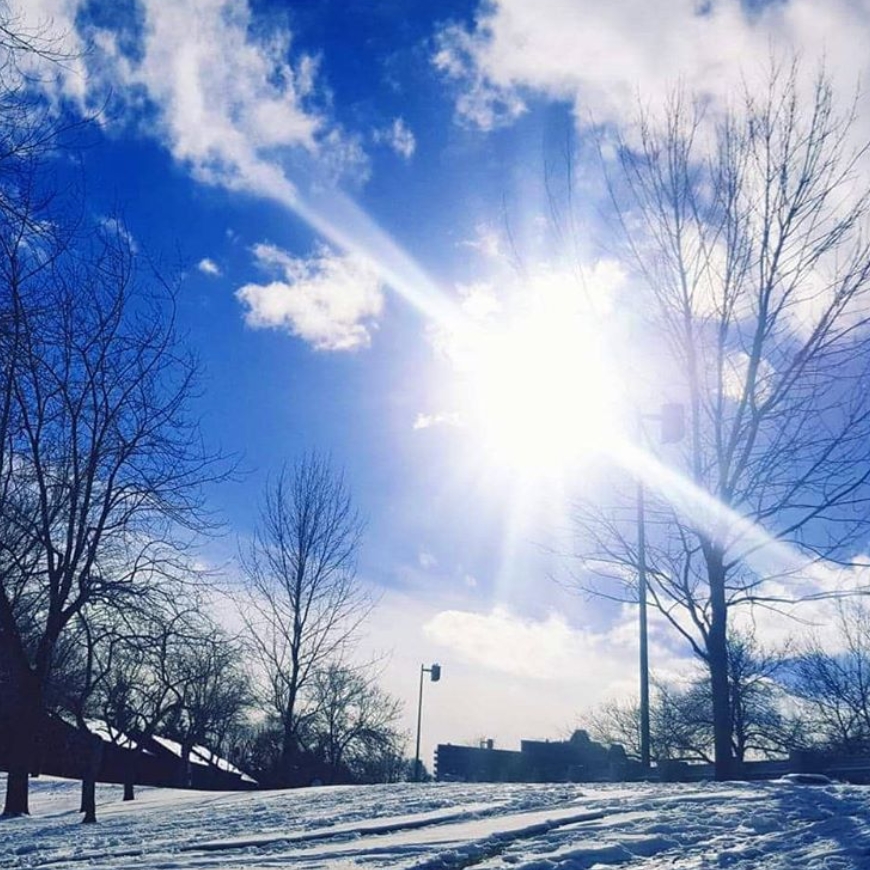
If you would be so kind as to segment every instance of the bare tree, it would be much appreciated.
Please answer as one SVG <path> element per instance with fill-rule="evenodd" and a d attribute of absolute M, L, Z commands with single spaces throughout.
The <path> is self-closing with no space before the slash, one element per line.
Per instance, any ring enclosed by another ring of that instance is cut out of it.
<path fill-rule="evenodd" d="M 781 756 L 805 741 L 805 727 L 801 719 L 788 712 L 788 694 L 784 682 L 790 663 L 788 650 L 764 650 L 750 633 L 733 632 L 728 640 L 729 694 L 732 718 L 732 754 L 738 762 L 757 757 Z M 651 731 L 651 755 L 655 760 L 684 759 L 713 762 L 713 708 L 709 680 L 701 675 L 679 686 L 655 681 L 650 713 Z M 591 711 L 583 722 L 598 741 L 621 743 L 630 757 L 640 759 L 640 710 L 636 701 L 610 701 Z"/>
<path fill-rule="evenodd" d="M 676 491 L 651 474 L 648 481 L 659 497 L 649 499 L 646 558 L 651 599 L 709 668 L 717 778 L 732 774 L 734 713 L 729 694 L 728 661 L 729 612 L 739 605 L 777 606 L 816 592 L 812 566 L 824 563 L 853 564 L 864 530 L 870 473 L 870 396 L 865 385 L 870 366 L 870 343 L 867 339 L 870 244 L 865 233 L 870 195 L 864 170 L 865 146 L 854 146 L 854 113 L 839 114 L 830 83 L 820 74 L 804 99 L 799 68 L 773 69 L 767 92 L 759 97 L 748 91 L 719 115 L 681 91 L 674 94 L 659 120 L 645 112 L 634 140 L 619 142 L 609 187 L 625 244 L 625 260 L 636 280 L 636 311 L 645 318 L 653 355 L 687 406 L 688 437 L 680 453 L 684 480 Z M 634 505 L 628 501 L 609 509 L 585 505 L 577 512 L 590 584 L 604 594 L 636 601 L 636 584 L 624 582 L 638 568 Z"/>
<path fill-rule="evenodd" d="M 609 699 L 586 711 L 579 719 L 579 727 L 587 731 L 592 739 L 606 746 L 618 745 L 623 747 L 627 757 L 637 760 L 641 759 L 640 726 L 640 709 L 636 698 Z M 573 726 L 566 730 L 566 736 L 577 729 Z M 663 756 L 654 750 L 652 756 L 657 759 Z M 656 733 L 651 729 L 652 735 Z"/>
<path fill-rule="evenodd" d="M 34 311 L 40 304 L 37 283 L 64 245 L 63 230 L 47 218 L 53 195 L 44 178 L 44 168 L 52 150 L 60 146 L 66 125 L 51 112 L 39 93 L 30 87 L 22 68 L 34 59 L 57 60 L 61 58 L 41 32 L 26 32 L 5 3 L 0 6 L 0 530 L 0 581 L 3 593 L 0 603 L 0 658 L 4 693 L 2 707 L 6 744 L 23 769 L 32 761 L 32 744 L 27 750 L 17 744 L 19 699 L 33 694 L 28 671 L 20 666 L 38 645 L 41 596 L 27 581 L 40 567 L 40 550 L 19 517 L 32 517 L 37 507 L 35 493 L 17 476 L 9 475 L 12 468 L 19 466 L 23 420 L 15 392 L 27 356 L 27 330 L 22 311 Z M 26 773 L 11 771 L 7 787 L 6 813 L 27 812 Z"/>
<path fill-rule="evenodd" d="M 201 500 L 201 483 L 223 477 L 227 466 L 203 448 L 196 424 L 185 414 L 194 383 L 195 365 L 178 342 L 172 316 L 172 296 L 161 283 L 146 283 L 124 232 L 108 230 L 59 247 L 22 227 L 17 240 L 0 231 L 0 287 L 11 326 L 0 371 L 2 446 L 0 450 L 0 521 L 11 533 L 0 543 L 0 644 L 15 679 L 16 717 L 14 763 L 8 777 L 6 813 L 27 813 L 27 781 L 58 641 L 89 607 L 116 608 L 185 569 L 186 531 L 202 531 L 208 526 Z"/>
<path fill-rule="evenodd" d="M 363 528 L 342 475 L 333 471 L 327 459 L 312 453 L 290 470 L 284 467 L 275 480 L 267 486 L 253 540 L 241 559 L 247 592 L 243 607 L 250 643 L 265 676 L 268 703 L 280 720 L 282 729 L 281 766 L 285 783 L 291 781 L 295 755 L 299 747 L 299 730 L 304 690 L 317 672 L 339 659 L 373 606 L 370 596 L 356 578 L 356 557 Z"/>
<path fill-rule="evenodd" d="M 195 621 L 200 608 L 192 602 L 185 590 L 175 590 L 176 594 L 163 597 L 158 601 L 151 600 L 148 607 L 126 608 L 123 613 L 123 628 L 113 643 L 104 677 L 97 686 L 95 706 L 97 715 L 106 725 L 110 740 L 128 750 L 126 769 L 124 773 L 124 801 L 134 800 L 141 759 L 145 749 L 176 711 L 184 696 L 178 684 L 175 662 L 190 643 L 194 634 L 189 627 L 190 622 Z"/>
<path fill-rule="evenodd" d="M 870 608 L 862 602 L 851 601 L 840 604 L 836 634 L 824 643 L 817 637 L 811 640 L 797 660 L 792 688 L 796 697 L 802 701 L 809 721 L 809 730 L 814 740 L 827 748 L 851 753 L 866 752 L 870 749 Z M 830 651 L 832 641 L 841 649 Z"/>
<path fill-rule="evenodd" d="M 27 31 L 5 3 L 0 3 L 0 530 L 0 649 L 5 693 L 6 727 L 10 759 L 4 814 L 28 813 L 28 773 L 37 763 L 40 727 L 65 640 L 93 606 L 116 608 L 174 571 L 187 531 L 204 528 L 198 485 L 224 473 L 200 443 L 197 425 L 185 414 L 193 389 L 195 365 L 178 340 L 174 324 L 172 291 L 156 276 L 148 276 L 122 228 L 89 228 L 71 191 L 58 191 L 51 164 L 57 154 L 70 154 L 68 133 L 87 122 L 71 121 L 45 98 L 39 64 L 71 60 L 39 29 Z"/>
<path fill-rule="evenodd" d="M 56 644 L 50 683 L 45 695 L 45 705 L 47 710 L 71 712 L 78 731 L 72 747 L 80 762 L 82 787 L 80 810 L 83 814 L 83 823 L 96 823 L 96 783 L 104 753 L 104 743 L 101 736 L 91 730 L 97 693 L 110 671 L 112 660 L 120 640 L 112 611 L 88 613 L 80 611 Z"/>
<path fill-rule="evenodd" d="M 198 745 L 218 752 L 228 733 L 242 719 L 251 700 L 248 678 L 242 667 L 243 657 L 239 645 L 218 627 L 201 616 L 171 635 L 167 658 L 161 664 L 161 676 L 173 699 L 164 719 L 164 733 L 180 743 L 179 786 L 188 787 L 192 784 L 191 769 L 191 753 Z"/>
<path fill-rule="evenodd" d="M 401 702 L 392 697 L 377 685 L 374 675 L 367 675 L 362 669 L 333 664 L 318 671 L 312 680 L 311 699 L 314 715 L 308 728 L 316 744 L 316 750 L 332 772 L 333 782 L 345 770 L 353 781 L 368 781 L 372 775 L 376 775 L 383 759 L 393 759 L 400 752 L 403 739 L 396 728 L 401 711 Z"/>
<path fill-rule="evenodd" d="M 753 633 L 732 631 L 728 641 L 728 657 L 732 744 L 734 758 L 740 763 L 753 755 L 766 757 L 787 755 L 789 751 L 805 742 L 806 727 L 803 719 L 790 711 L 785 683 L 792 656 L 792 646 L 790 642 L 778 649 L 765 649 L 756 639 Z M 705 692 L 709 693 L 709 683 L 704 683 Z M 712 700 L 708 695 L 708 705 L 712 711 Z"/>
<path fill-rule="evenodd" d="M 650 721 L 650 757 L 657 762 L 675 759 L 710 762 L 710 711 L 707 697 L 697 690 L 697 686 L 676 687 L 656 682 L 651 698 Z M 623 747 L 627 756 L 639 762 L 642 758 L 641 743 L 641 711 L 636 698 L 608 701 L 591 710 L 582 718 L 581 723 L 593 739 L 605 745 L 618 745 Z"/>

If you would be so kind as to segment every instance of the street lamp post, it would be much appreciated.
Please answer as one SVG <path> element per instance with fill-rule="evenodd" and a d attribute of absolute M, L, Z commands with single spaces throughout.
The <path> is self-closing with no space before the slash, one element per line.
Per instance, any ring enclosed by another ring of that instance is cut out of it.
<path fill-rule="evenodd" d="M 431 682 L 436 682 L 440 680 L 441 674 L 441 666 L 436 663 L 427 668 L 421 664 L 419 686 L 418 707 L 414 776 L 414 782 L 420 782 L 420 751 L 422 708 L 423 690 L 424 674 L 429 673 Z"/>
<path fill-rule="evenodd" d="M 642 477 L 638 475 L 637 488 L 637 536 L 638 560 L 639 639 L 641 762 L 644 769 L 649 770 L 651 763 L 651 736 L 650 717 L 647 595 L 648 587 L 646 557 L 645 518 L 645 491 Z M 638 441 L 643 438 L 643 420 L 654 419 L 661 423 L 661 444 L 678 443 L 683 437 L 685 432 L 684 409 L 682 405 L 677 403 L 662 404 L 660 414 L 638 415 Z"/>

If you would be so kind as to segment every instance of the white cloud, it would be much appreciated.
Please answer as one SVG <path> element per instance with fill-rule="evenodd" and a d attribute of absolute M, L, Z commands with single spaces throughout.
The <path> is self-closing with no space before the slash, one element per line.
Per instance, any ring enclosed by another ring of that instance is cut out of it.
<path fill-rule="evenodd" d="M 374 136 L 375 142 L 387 145 L 406 160 L 410 160 L 416 149 L 416 138 L 411 130 L 402 118 L 396 118 L 389 127 L 375 132 Z"/>
<path fill-rule="evenodd" d="M 437 567 L 438 562 L 435 556 L 431 552 L 425 551 L 421 551 L 418 555 L 418 562 L 421 568 L 427 571 Z"/>
<path fill-rule="evenodd" d="M 870 558 L 866 553 L 854 556 L 854 564 L 849 566 L 821 561 L 786 579 L 769 581 L 765 590 L 772 598 L 780 597 L 783 603 L 777 606 L 739 607 L 732 610 L 732 624 L 736 627 L 754 631 L 762 642 L 773 647 L 785 645 L 790 639 L 804 637 L 808 634 L 817 636 L 825 647 L 832 651 L 839 649 L 843 639 L 829 629 L 837 624 L 838 610 L 844 598 L 863 599 L 870 589 Z"/>
<path fill-rule="evenodd" d="M 100 225 L 105 233 L 109 236 L 113 236 L 133 253 L 138 252 L 138 245 L 133 235 L 122 221 L 115 217 L 104 217 L 100 219 Z"/>
<path fill-rule="evenodd" d="M 450 649 L 453 654 L 487 668 L 520 677 L 549 680 L 568 679 L 576 671 L 579 662 L 603 659 L 605 637 L 572 629 L 563 617 L 553 613 L 544 621 L 521 618 L 498 606 L 488 614 L 454 610 L 442 611 L 424 625 L 424 632 L 429 639 Z M 602 670 L 602 681 L 607 680 Z"/>
<path fill-rule="evenodd" d="M 462 424 L 460 415 L 455 412 L 431 414 L 427 414 L 420 412 L 415 419 L 413 425 L 413 430 L 421 430 L 443 425 L 450 426 L 461 426 Z"/>
<path fill-rule="evenodd" d="M 444 75 L 462 84 L 456 107 L 460 120 L 487 130 L 512 121 L 522 113 L 525 95 L 536 94 L 572 104 L 579 121 L 620 122 L 635 114 L 639 95 L 646 104 L 659 105 L 678 80 L 683 80 L 699 93 L 716 98 L 734 92 L 744 78 L 764 74 L 771 53 L 798 49 L 809 62 L 824 54 L 826 66 L 847 96 L 853 92 L 860 73 L 867 70 L 866 46 L 870 35 L 870 7 L 847 0 L 794 0 L 758 5 L 729 0 L 700 4 L 694 0 L 624 0 L 618 3 L 553 0 L 497 0 L 481 5 L 473 28 L 450 24 L 441 30 L 433 62 Z"/>
<path fill-rule="evenodd" d="M 37 54 L 20 54 L 17 60 L 30 81 L 36 81 L 50 100 L 69 99 L 81 106 L 86 105 L 88 79 L 86 67 L 86 48 L 76 28 L 76 15 L 84 0 L 13 0 L 9 4 L 9 15 L 15 31 L 34 46 L 60 62 L 56 63 Z M 12 70 L 4 68 L 4 83 L 12 84 L 8 77 Z"/>
<path fill-rule="evenodd" d="M 463 81 L 465 86 L 457 101 L 457 115 L 459 120 L 486 130 L 510 124 L 525 112 L 526 105 L 513 86 L 500 84 L 481 61 L 480 56 L 482 44 L 477 34 L 471 33 L 456 25 L 448 25 L 438 35 L 436 52 L 432 60 L 437 68 L 448 77 Z"/>
<path fill-rule="evenodd" d="M 284 329 L 310 343 L 315 349 L 334 351 L 356 349 L 370 344 L 372 326 L 383 307 L 383 289 L 380 277 L 369 261 L 355 254 L 341 255 L 322 245 L 310 258 L 296 258 L 273 245 L 259 244 L 253 248 L 257 264 L 280 277 L 267 284 L 245 284 L 235 294 L 245 307 L 245 322 L 253 328 Z"/>
<path fill-rule="evenodd" d="M 243 190 L 292 204 L 298 194 L 284 167 L 285 158 L 307 155 L 333 174 L 337 166 L 366 174 L 366 159 L 355 140 L 346 136 L 328 119 L 318 100 L 317 63 L 312 56 L 293 50 L 292 34 L 288 29 L 272 28 L 266 36 L 260 36 L 247 0 L 139 0 L 143 23 L 135 52 L 127 51 L 128 42 L 115 32 L 98 31 L 93 40 L 100 50 L 91 66 L 109 70 L 109 82 L 129 108 L 156 107 L 156 121 L 148 119 L 149 127 L 156 130 L 176 160 L 188 166 L 197 180 L 235 190 Z"/>
<path fill-rule="evenodd" d="M 212 259 L 205 257 L 197 265 L 197 269 L 204 274 L 211 276 L 218 277 L 222 275 L 221 269 L 219 267 Z"/>
<path fill-rule="evenodd" d="M 501 234 L 491 227 L 485 224 L 479 224 L 475 229 L 475 238 L 460 242 L 461 246 L 470 248 L 478 252 L 487 259 L 499 260 L 504 257 L 503 243 Z"/>

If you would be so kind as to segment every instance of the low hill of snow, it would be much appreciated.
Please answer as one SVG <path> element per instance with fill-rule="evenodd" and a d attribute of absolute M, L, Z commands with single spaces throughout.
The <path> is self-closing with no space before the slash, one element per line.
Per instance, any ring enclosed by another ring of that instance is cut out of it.
<path fill-rule="evenodd" d="M 298 870 L 368 868 L 515 870 L 583 870 L 610 867 L 757 870 L 867 870 L 870 866 L 870 787 L 786 782 L 742 784 L 656 785 L 568 785 L 408 784 L 361 787 L 327 787 L 274 792 L 220 793 L 141 788 L 136 802 L 123 804 L 118 786 L 98 786 L 98 826 L 79 824 L 77 783 L 49 778 L 32 780 L 31 817 L 0 821 L 0 868 L 89 868 L 153 870 L 197 868 L 257 868 L 292 866 Z"/>

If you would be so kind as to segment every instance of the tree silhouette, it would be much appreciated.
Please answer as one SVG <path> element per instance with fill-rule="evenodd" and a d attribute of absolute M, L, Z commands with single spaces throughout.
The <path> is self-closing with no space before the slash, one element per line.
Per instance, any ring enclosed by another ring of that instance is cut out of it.
<path fill-rule="evenodd" d="M 280 720 L 282 729 L 281 766 L 285 782 L 291 782 L 302 714 L 302 693 L 317 672 L 340 658 L 372 607 L 371 598 L 356 577 L 356 556 L 363 528 L 342 475 L 334 472 L 325 458 L 312 453 L 290 470 L 285 467 L 267 487 L 253 540 L 241 560 L 247 591 L 243 607 L 251 647 L 266 676 L 268 703 Z"/>
<path fill-rule="evenodd" d="M 870 394 L 865 387 L 870 361 L 866 329 L 870 312 L 870 246 L 865 231 L 870 193 L 863 170 L 866 146 L 855 143 L 854 112 L 839 113 L 830 82 L 820 74 L 807 90 L 798 66 L 774 67 L 765 94 L 736 94 L 729 108 L 720 110 L 677 90 L 659 116 L 643 112 L 634 138 L 618 142 L 608 184 L 622 236 L 624 259 L 635 279 L 635 306 L 651 343 L 647 352 L 661 363 L 656 370 L 687 408 L 687 439 L 668 458 L 684 473 L 678 489 L 656 480 L 654 462 L 648 485 L 646 562 L 651 600 L 709 668 L 717 778 L 732 775 L 734 711 L 729 696 L 728 663 L 729 614 L 736 605 L 789 603 L 820 591 L 813 570 L 831 563 L 853 565 L 864 531 L 870 469 Z M 586 567 L 598 592 L 636 601 L 637 552 L 633 503 L 580 506 L 577 515 Z"/>

